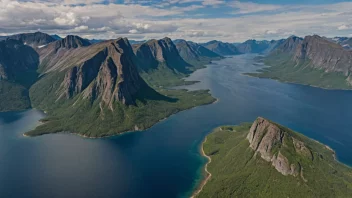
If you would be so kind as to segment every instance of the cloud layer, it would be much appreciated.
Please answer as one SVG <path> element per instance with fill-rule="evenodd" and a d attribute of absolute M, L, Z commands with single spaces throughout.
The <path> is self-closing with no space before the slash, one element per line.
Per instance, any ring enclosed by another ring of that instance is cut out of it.
<path fill-rule="evenodd" d="M 274 39 L 287 37 L 293 34 L 300 36 L 311 34 L 318 34 L 326 36 L 349 36 L 352 32 L 352 2 L 342 2 L 333 4 L 317 5 L 298 5 L 262 4 L 230 0 L 166 0 L 162 1 L 144 0 L 127 0 L 123 3 L 117 3 L 113 0 L 0 0 L 0 35 L 6 35 L 14 33 L 40 31 L 63 36 L 70 34 L 75 34 L 89 38 L 105 39 L 123 36 L 133 39 L 140 39 L 161 38 L 167 36 L 174 39 L 182 38 L 201 42 L 216 39 L 231 42 L 243 41 L 249 39 Z"/>

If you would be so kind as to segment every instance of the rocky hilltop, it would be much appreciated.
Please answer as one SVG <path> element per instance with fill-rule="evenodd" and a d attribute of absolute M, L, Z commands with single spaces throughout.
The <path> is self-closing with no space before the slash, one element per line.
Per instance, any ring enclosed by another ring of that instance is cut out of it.
<path fill-rule="evenodd" d="M 41 32 L 37 32 L 33 33 L 26 33 L 13 35 L 8 37 L 8 38 L 20 41 L 21 42 L 26 45 L 28 45 L 35 48 L 44 46 L 50 43 L 55 41 L 56 39 L 49 35 Z"/>
<path fill-rule="evenodd" d="M 206 166 L 208 173 L 208 177 L 199 189 L 194 195 L 196 197 L 244 197 L 287 197 L 349 197 L 352 192 L 352 169 L 336 161 L 334 151 L 328 147 L 267 119 L 259 117 L 252 123 L 246 123 L 236 126 L 220 126 L 207 136 L 202 146 L 204 153 L 211 159 Z"/>
<path fill-rule="evenodd" d="M 24 45 L 19 41 L 11 39 L 7 39 L 0 42 L 0 111 L 21 110 L 31 107 L 28 93 L 28 89 L 35 81 L 37 77 L 36 71 L 38 67 L 39 63 L 39 55 L 30 46 Z"/>
<path fill-rule="evenodd" d="M 303 180 L 303 168 L 298 160 L 290 161 L 287 159 L 299 159 L 302 157 L 312 160 L 314 159 L 311 151 L 307 148 L 303 142 L 293 137 L 284 129 L 277 125 L 265 119 L 260 117 L 253 123 L 246 138 L 249 140 L 250 146 L 256 153 L 260 153 L 261 158 L 269 162 L 271 162 L 275 169 L 284 175 L 290 175 L 297 176 L 300 174 Z M 293 145 L 294 150 L 290 150 L 293 148 L 288 148 Z M 291 156 L 284 156 L 289 154 Z M 301 157 L 297 157 L 298 154 Z"/>
<path fill-rule="evenodd" d="M 204 46 L 204 47 L 218 54 L 223 56 L 232 55 L 237 55 L 242 53 L 237 49 L 235 45 L 228 43 L 221 42 L 221 41 L 214 40 L 206 43 L 201 44 Z"/>
<path fill-rule="evenodd" d="M 202 65 L 208 63 L 212 60 L 217 60 L 223 58 L 222 56 L 204 47 L 203 46 L 193 42 L 187 41 L 181 39 L 177 41 L 176 46 L 177 49 L 181 57 L 187 62 L 192 65 Z"/>

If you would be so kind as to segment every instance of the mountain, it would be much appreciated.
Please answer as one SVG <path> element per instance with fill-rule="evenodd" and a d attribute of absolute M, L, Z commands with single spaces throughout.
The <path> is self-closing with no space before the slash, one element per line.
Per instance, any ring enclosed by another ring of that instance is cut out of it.
<path fill-rule="evenodd" d="M 34 49 L 26 45 L 23 45 L 20 41 L 9 39 L 5 39 L 7 40 L 0 41 L 0 111 L 8 111 L 21 110 L 26 109 L 31 107 L 30 102 L 28 91 L 29 87 L 34 83 L 37 77 L 36 71 L 38 67 L 39 63 L 39 56 Z"/>
<path fill-rule="evenodd" d="M 91 39 L 88 41 L 92 44 L 93 44 L 97 43 L 102 42 L 107 40 L 101 39 Z"/>
<path fill-rule="evenodd" d="M 210 179 L 205 180 L 206 184 L 197 191 L 196 197 L 244 197 L 287 197 L 349 197 L 352 192 L 352 169 L 336 161 L 335 152 L 328 147 L 320 143 L 264 118 L 257 118 L 253 124 L 244 124 L 237 126 L 223 126 L 216 129 L 207 137 L 203 144 L 203 151 L 211 160 L 206 166 L 206 170 L 211 174 Z"/>
<path fill-rule="evenodd" d="M 177 40 L 176 43 L 176 47 L 180 55 L 185 61 L 191 65 L 196 65 L 202 66 L 209 63 L 213 60 L 218 60 L 222 58 L 224 58 L 223 57 L 208 49 L 196 43 L 189 41 L 181 40 Z"/>
<path fill-rule="evenodd" d="M 0 42 L 2 40 L 6 40 L 7 36 L 0 36 Z"/>
<path fill-rule="evenodd" d="M 133 45 L 133 49 L 138 61 L 138 68 L 141 76 L 151 85 L 156 87 L 165 86 L 172 86 L 184 84 L 182 78 L 186 76 L 191 73 L 192 65 L 188 64 L 180 55 L 175 45 L 171 40 L 172 39 L 166 37 L 166 38 L 158 40 L 153 39 L 141 44 L 137 44 Z"/>
<path fill-rule="evenodd" d="M 240 53 L 261 53 L 269 47 L 269 41 L 263 40 L 265 41 L 248 40 L 243 43 L 236 45 L 237 48 Z"/>
<path fill-rule="evenodd" d="M 219 41 L 214 40 L 206 43 L 204 43 L 201 45 L 208 49 L 218 54 L 223 56 L 232 55 L 237 55 L 242 53 L 235 47 L 235 45 L 228 43 L 226 43 Z"/>
<path fill-rule="evenodd" d="M 56 40 L 60 40 L 63 39 L 59 36 L 55 34 L 56 35 L 49 35 Z"/>
<path fill-rule="evenodd" d="M 32 47 L 39 47 L 44 46 L 52 42 L 56 41 L 56 39 L 49 35 L 41 32 L 36 32 L 34 33 L 26 33 L 13 35 L 8 37 L 8 38 L 20 41 L 21 42 L 26 45 L 28 45 Z"/>
<path fill-rule="evenodd" d="M 273 40 L 269 41 L 265 40 L 261 41 L 253 40 L 248 40 L 242 43 L 238 43 L 234 44 L 237 48 L 239 52 L 243 54 L 250 53 L 254 53 L 267 54 L 273 51 L 285 41 L 285 39 L 281 39 L 279 40 Z"/>
<path fill-rule="evenodd" d="M 345 49 L 340 45 L 330 41 L 317 35 L 307 36 L 303 39 L 296 37 L 290 37 L 269 55 L 265 59 L 265 63 L 273 67 L 266 69 L 261 73 L 251 74 L 252 76 L 273 78 L 284 81 L 306 84 L 320 87 L 334 89 L 351 89 L 352 82 L 350 73 L 352 69 L 352 52 Z"/>
<path fill-rule="evenodd" d="M 146 40 L 139 40 L 141 41 L 133 40 L 129 40 L 131 44 L 132 45 L 137 44 L 141 44 L 146 42 Z"/>
<path fill-rule="evenodd" d="M 352 38 L 346 37 L 335 37 L 330 40 L 339 44 L 344 48 L 348 50 L 352 50 Z"/>
<path fill-rule="evenodd" d="M 88 137 L 100 137 L 114 135 L 128 131 L 144 130 L 161 120 L 179 111 L 199 105 L 211 103 L 215 99 L 206 91 L 188 92 L 184 90 L 163 90 L 159 93 L 146 84 L 139 74 L 137 66 L 138 61 L 129 42 L 125 37 L 114 40 L 109 40 L 91 45 L 88 41 L 77 36 L 67 36 L 66 38 L 51 43 L 44 47 L 37 50 L 40 55 L 40 78 L 30 89 L 30 96 L 33 107 L 47 111 L 48 116 L 42 120 L 43 124 L 24 135 L 33 136 L 61 132 L 69 132 Z"/>

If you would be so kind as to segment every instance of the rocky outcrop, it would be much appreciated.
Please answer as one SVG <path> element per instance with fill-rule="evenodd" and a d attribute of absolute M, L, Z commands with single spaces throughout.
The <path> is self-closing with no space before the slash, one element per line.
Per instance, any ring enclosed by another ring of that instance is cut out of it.
<path fill-rule="evenodd" d="M 271 162 L 272 166 L 274 166 L 276 170 L 284 175 L 290 175 L 294 176 L 303 175 L 303 167 L 301 167 L 300 159 L 305 158 L 313 160 L 313 155 L 309 148 L 305 146 L 304 142 L 301 141 L 290 132 L 286 129 L 270 121 L 263 118 L 259 117 L 252 125 L 248 134 L 247 138 L 250 144 L 250 148 L 254 150 L 256 154 L 260 154 L 261 158 L 268 162 Z"/>
<path fill-rule="evenodd" d="M 55 38 L 47 34 L 40 32 L 37 32 L 33 33 L 26 33 L 13 35 L 8 37 L 8 38 L 20 41 L 21 42 L 26 45 L 28 45 L 32 47 L 36 47 L 43 46 L 55 41 Z"/>
<path fill-rule="evenodd" d="M 150 70 L 157 69 L 161 65 L 165 66 L 174 71 L 184 73 L 188 73 L 188 69 L 187 69 L 190 65 L 183 60 L 178 51 L 175 45 L 170 38 L 166 38 L 159 40 L 150 40 L 144 43 L 140 44 L 133 45 L 133 49 L 136 56 L 139 61 L 139 68 L 146 72 Z"/>
<path fill-rule="evenodd" d="M 204 47 L 218 54 L 223 56 L 232 55 L 236 55 L 241 54 L 238 49 L 237 49 L 235 45 L 228 43 L 226 43 L 219 41 L 214 40 L 203 44 L 202 44 Z"/>

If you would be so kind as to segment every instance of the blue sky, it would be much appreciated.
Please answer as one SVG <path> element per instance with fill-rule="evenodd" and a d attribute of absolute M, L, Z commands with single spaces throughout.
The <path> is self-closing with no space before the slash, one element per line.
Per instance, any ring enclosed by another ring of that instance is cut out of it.
<path fill-rule="evenodd" d="M 63 36 L 73 34 L 88 38 L 109 39 L 123 36 L 132 39 L 140 39 L 161 38 L 167 36 L 173 39 L 181 38 L 201 42 L 216 39 L 231 42 L 238 42 L 250 39 L 274 39 L 285 38 L 294 35 L 302 36 L 314 34 L 331 37 L 336 36 L 352 36 L 352 1 L 332 0 L 242 0 L 130 0 L 0 0 L 0 35 L 6 35 L 14 33 L 40 31 Z"/>

